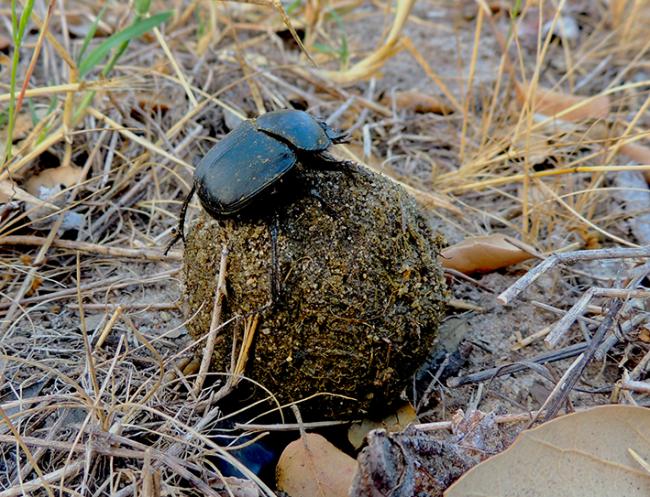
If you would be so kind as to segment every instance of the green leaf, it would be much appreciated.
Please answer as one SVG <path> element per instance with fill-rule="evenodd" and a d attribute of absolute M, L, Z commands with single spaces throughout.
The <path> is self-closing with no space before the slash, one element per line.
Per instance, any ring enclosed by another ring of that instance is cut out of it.
<path fill-rule="evenodd" d="M 123 43 L 139 37 L 154 28 L 168 20 L 172 16 L 172 11 L 166 11 L 139 21 L 119 32 L 112 35 L 91 51 L 88 55 L 79 65 L 79 74 L 80 78 L 84 78 L 100 61 L 106 57 L 111 50 Z"/>
<path fill-rule="evenodd" d="M 285 8 L 287 15 L 293 14 L 292 13 L 301 5 L 302 1 L 303 0 L 294 0 Z"/>
<path fill-rule="evenodd" d="M 312 45 L 312 49 L 318 52 L 323 53 L 330 54 L 334 54 L 338 55 L 339 52 L 334 48 L 328 45 L 323 44 L 319 43 L 315 43 Z"/>
<path fill-rule="evenodd" d="M 89 45 L 90 41 L 94 38 L 98 24 L 103 16 L 106 10 L 106 5 L 104 5 L 89 28 L 89 30 L 84 38 L 83 43 L 81 49 L 77 58 L 77 64 L 79 64 L 85 53 Z"/>

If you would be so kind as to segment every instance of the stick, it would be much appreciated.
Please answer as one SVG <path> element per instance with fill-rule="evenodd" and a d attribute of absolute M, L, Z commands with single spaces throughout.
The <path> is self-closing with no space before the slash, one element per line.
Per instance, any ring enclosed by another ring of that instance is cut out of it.
<path fill-rule="evenodd" d="M 606 259 L 627 258 L 650 258 L 650 245 L 642 247 L 634 248 L 620 248 L 578 251 L 569 252 L 561 254 L 555 254 L 549 257 L 543 262 L 532 269 L 497 297 L 497 302 L 503 305 L 505 305 L 517 298 L 519 294 L 529 286 L 538 278 L 548 270 L 561 263 L 568 264 L 580 261 L 586 261 Z"/>
<path fill-rule="evenodd" d="M 207 338 L 199 371 L 194 386 L 194 393 L 198 396 L 202 388 L 209 369 L 213 354 L 218 331 L 220 327 L 223 299 L 226 293 L 226 287 L 225 289 L 228 249 L 224 244 L 222 250 L 217 282 L 215 290 L 214 304 L 212 314 L 212 318 Z"/>

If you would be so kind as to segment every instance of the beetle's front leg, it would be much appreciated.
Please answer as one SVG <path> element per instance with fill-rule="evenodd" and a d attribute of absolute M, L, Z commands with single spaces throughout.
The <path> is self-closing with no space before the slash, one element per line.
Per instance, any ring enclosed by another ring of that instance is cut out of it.
<path fill-rule="evenodd" d="M 180 239 L 185 243 L 185 239 L 184 228 L 186 215 L 188 206 L 191 199 L 195 192 L 196 188 L 196 184 L 194 182 L 190 191 L 184 200 L 179 215 L 179 219 L 178 226 L 174 235 L 174 236 L 165 249 L 164 254 L 166 255 L 174 244 Z"/>
<path fill-rule="evenodd" d="M 272 305 L 274 306 L 282 301 L 282 291 L 280 277 L 280 272 L 278 256 L 277 243 L 279 227 L 279 218 L 277 212 L 275 212 L 269 225 L 269 230 L 271 245 L 271 289 Z"/>

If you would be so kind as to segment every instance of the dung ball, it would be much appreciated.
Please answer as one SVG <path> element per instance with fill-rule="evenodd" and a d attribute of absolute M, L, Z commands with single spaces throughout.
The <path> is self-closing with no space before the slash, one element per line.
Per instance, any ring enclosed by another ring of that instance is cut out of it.
<path fill-rule="evenodd" d="M 185 302 L 189 333 L 197 340 L 209 332 L 219 264 L 224 245 L 228 251 L 226 278 L 227 291 L 217 338 L 211 367 L 213 371 L 229 372 L 232 353 L 240 350 L 244 331 L 247 327 L 250 345 L 244 375 L 272 392 L 281 404 L 297 402 L 303 419 L 349 418 L 364 415 L 379 416 L 400 400 L 400 393 L 433 347 L 448 295 L 437 259 L 442 239 L 432 231 L 414 199 L 396 183 L 359 167 L 352 174 L 320 170 L 315 166 L 295 172 L 303 194 L 279 206 L 259 205 L 257 214 L 216 220 L 202 213 L 188 235 L 184 256 Z M 274 302 L 274 273 L 279 281 L 279 294 Z M 276 231 L 275 250 L 270 231 Z"/>

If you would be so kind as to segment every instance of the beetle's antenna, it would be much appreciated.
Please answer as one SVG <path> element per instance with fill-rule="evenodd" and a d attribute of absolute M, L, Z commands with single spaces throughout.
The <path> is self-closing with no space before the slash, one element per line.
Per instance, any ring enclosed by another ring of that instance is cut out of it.
<path fill-rule="evenodd" d="M 192 187 L 190 191 L 184 200 L 179 215 L 179 220 L 178 227 L 174 236 L 165 249 L 164 254 L 166 255 L 173 245 L 181 238 L 185 244 L 184 228 L 187 208 L 191 199 L 195 192 L 196 188 L 196 183 L 193 183 Z"/>

